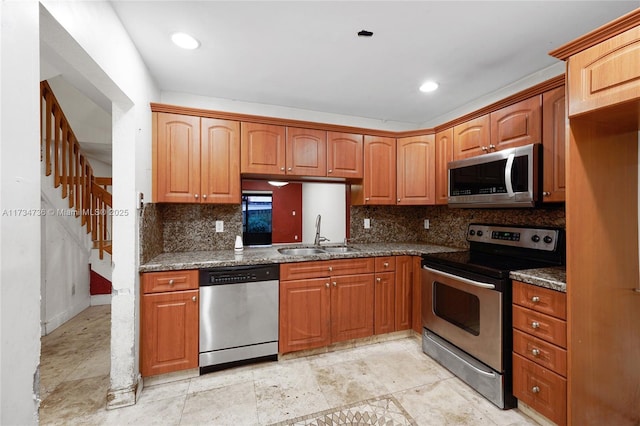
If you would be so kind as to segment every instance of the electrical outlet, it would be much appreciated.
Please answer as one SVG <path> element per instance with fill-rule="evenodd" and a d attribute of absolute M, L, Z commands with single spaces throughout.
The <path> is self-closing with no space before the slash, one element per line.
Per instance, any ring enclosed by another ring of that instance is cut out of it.
<path fill-rule="evenodd" d="M 224 232 L 224 222 L 220 220 L 218 220 L 215 222 L 216 228 L 216 232 Z"/>
<path fill-rule="evenodd" d="M 365 218 L 364 221 L 364 227 L 365 229 L 369 229 L 371 226 L 370 220 L 369 218 Z"/>
<path fill-rule="evenodd" d="M 424 222 L 424 229 L 428 230 L 430 225 L 429 223 L 429 219 L 425 219 Z"/>

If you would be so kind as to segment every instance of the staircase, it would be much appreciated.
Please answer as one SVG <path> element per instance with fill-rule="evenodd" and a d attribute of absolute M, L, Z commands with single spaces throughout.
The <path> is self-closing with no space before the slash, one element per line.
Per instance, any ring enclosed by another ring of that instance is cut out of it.
<path fill-rule="evenodd" d="M 90 162 L 81 149 L 80 145 L 51 88 L 47 82 L 40 82 L 41 95 L 41 159 L 46 176 L 51 176 L 55 188 L 61 187 L 61 197 L 68 200 L 68 208 L 63 214 L 77 217 L 79 225 L 85 228 L 86 232 L 90 237 L 98 258 L 92 264 L 92 270 L 95 264 L 101 263 L 105 256 L 112 254 L 111 230 L 112 226 L 111 218 L 112 196 L 108 189 L 112 186 L 112 178 L 94 176 Z M 94 288 L 98 288 L 98 294 L 111 294 L 110 282 L 101 275 L 106 275 L 110 280 L 110 267 L 101 266 L 104 271 L 91 271 L 91 287 L 93 296 Z M 108 289 L 105 285 L 105 280 L 109 283 Z"/>

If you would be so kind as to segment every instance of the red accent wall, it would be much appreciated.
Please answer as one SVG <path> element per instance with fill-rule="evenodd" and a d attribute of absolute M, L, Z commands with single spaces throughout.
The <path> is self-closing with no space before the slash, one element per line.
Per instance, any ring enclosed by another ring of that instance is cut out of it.
<path fill-rule="evenodd" d="M 289 243 L 302 241 L 302 183 L 290 183 L 286 186 L 280 187 L 271 186 L 265 181 L 242 180 L 242 190 L 249 190 L 272 191 L 273 196 L 272 225 L 272 243 Z"/>

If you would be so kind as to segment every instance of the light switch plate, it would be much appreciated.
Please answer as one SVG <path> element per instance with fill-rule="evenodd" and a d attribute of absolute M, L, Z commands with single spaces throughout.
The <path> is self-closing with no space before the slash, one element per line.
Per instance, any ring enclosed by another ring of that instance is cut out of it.
<path fill-rule="evenodd" d="M 424 222 L 424 229 L 428 230 L 430 225 L 429 223 L 429 219 L 425 219 Z"/>
<path fill-rule="evenodd" d="M 215 222 L 216 228 L 216 232 L 224 232 L 224 222 L 222 221 L 218 220 Z"/>
<path fill-rule="evenodd" d="M 364 221 L 364 227 L 365 229 L 369 229 L 371 227 L 370 220 L 369 218 L 365 218 Z"/>

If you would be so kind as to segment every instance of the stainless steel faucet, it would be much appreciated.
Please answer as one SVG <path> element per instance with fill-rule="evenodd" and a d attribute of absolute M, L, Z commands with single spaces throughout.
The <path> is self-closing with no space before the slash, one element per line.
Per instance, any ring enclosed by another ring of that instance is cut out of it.
<path fill-rule="evenodd" d="M 327 238 L 323 237 L 320 235 L 321 221 L 321 216 L 319 213 L 316 219 L 316 233 L 314 243 L 314 245 L 319 246 L 321 242 L 326 241 L 331 241 Z"/>

